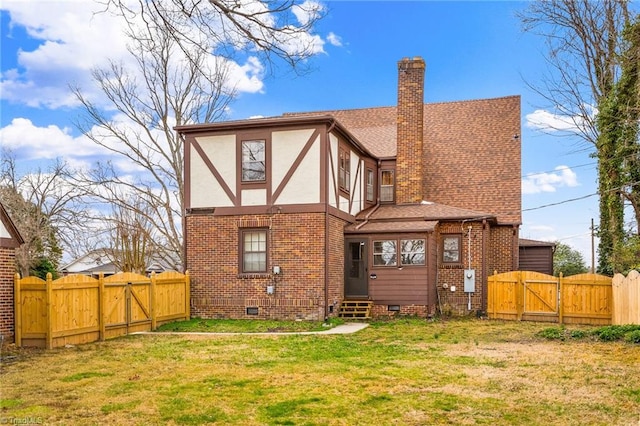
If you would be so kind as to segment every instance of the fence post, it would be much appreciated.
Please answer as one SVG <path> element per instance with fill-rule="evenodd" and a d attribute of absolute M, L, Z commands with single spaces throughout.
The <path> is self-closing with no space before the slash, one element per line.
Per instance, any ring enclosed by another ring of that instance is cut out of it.
<path fill-rule="evenodd" d="M 518 271 L 516 275 L 517 276 L 516 291 L 516 296 L 517 318 L 518 321 L 522 321 L 522 318 L 524 310 L 524 283 L 522 277 L 522 271 Z"/>
<path fill-rule="evenodd" d="M 188 269 L 185 273 L 185 299 L 186 297 L 185 304 L 186 316 L 185 320 L 190 320 L 190 275 Z"/>
<path fill-rule="evenodd" d="M 14 337 L 15 343 L 17 347 L 21 347 L 22 333 L 22 313 L 21 315 L 22 307 L 20 278 L 20 276 L 17 272 L 14 276 Z"/>
<path fill-rule="evenodd" d="M 155 271 L 151 273 L 150 294 L 150 305 L 151 327 L 152 332 L 157 328 L 157 322 L 155 305 L 156 303 L 156 293 L 157 289 L 156 284 L 156 275 Z"/>
<path fill-rule="evenodd" d="M 46 349 L 52 349 L 53 345 L 53 316 L 52 309 L 53 311 L 52 298 L 53 292 L 52 285 L 52 274 L 47 272 L 46 279 L 46 310 L 47 314 L 46 335 L 45 339 Z"/>
<path fill-rule="evenodd" d="M 104 342 L 106 333 L 105 325 L 106 321 L 105 316 L 106 315 L 105 308 L 105 294 L 104 277 L 104 273 L 100 272 L 98 280 L 99 281 L 98 294 L 99 320 L 99 340 Z"/>
<path fill-rule="evenodd" d="M 558 312 L 559 324 L 561 325 L 563 324 L 564 308 L 564 276 L 562 272 L 560 272 L 559 275 L 558 279 L 559 283 L 558 294 Z"/>

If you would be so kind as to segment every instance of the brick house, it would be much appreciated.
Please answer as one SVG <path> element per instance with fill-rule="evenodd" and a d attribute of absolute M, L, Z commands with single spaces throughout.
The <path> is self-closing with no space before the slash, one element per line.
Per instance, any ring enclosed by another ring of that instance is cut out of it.
<path fill-rule="evenodd" d="M 14 276 L 16 272 L 15 251 L 24 242 L 20 234 L 2 204 L 0 202 L 0 334 L 2 342 L 13 343 L 14 339 Z"/>
<path fill-rule="evenodd" d="M 423 103 L 425 63 L 420 57 L 398 61 L 398 106 L 287 114 L 276 117 L 180 126 L 176 128 L 185 145 L 185 256 L 192 282 L 192 314 L 197 317 L 320 319 L 335 315 L 344 301 L 370 301 L 372 315 L 407 314 L 430 316 L 442 309 L 461 314 L 486 311 L 488 274 L 518 269 L 518 232 L 521 220 L 520 96 L 431 104 Z"/>

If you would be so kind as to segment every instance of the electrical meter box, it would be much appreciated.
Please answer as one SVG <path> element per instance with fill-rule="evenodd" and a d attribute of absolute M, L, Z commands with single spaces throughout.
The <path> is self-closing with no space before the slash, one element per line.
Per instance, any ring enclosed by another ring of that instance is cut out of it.
<path fill-rule="evenodd" d="M 464 270 L 464 292 L 469 293 L 474 293 L 475 291 L 475 270 L 471 269 L 468 269 Z"/>

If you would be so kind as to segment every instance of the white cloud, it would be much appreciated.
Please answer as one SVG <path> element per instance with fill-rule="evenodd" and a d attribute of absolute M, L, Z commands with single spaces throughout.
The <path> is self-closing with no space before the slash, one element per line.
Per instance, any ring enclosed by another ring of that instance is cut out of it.
<path fill-rule="evenodd" d="M 553 232 L 554 230 L 555 229 L 551 226 L 547 225 L 531 225 L 527 227 L 532 231 L 543 232 Z"/>
<path fill-rule="evenodd" d="M 543 109 L 539 109 L 526 115 L 526 126 L 533 129 L 541 130 L 547 132 L 571 132 L 575 133 L 587 128 L 587 124 L 583 116 L 577 115 L 573 116 L 564 114 L 553 113 Z M 583 110 L 593 118 L 597 113 L 597 109 L 590 105 L 583 105 Z"/>
<path fill-rule="evenodd" d="M 322 4 L 318 2 L 310 0 L 306 0 L 304 3 L 297 5 L 292 6 L 292 11 L 301 25 L 307 25 L 310 21 L 319 17 L 323 9 Z"/>
<path fill-rule="evenodd" d="M 39 43 L 35 47 L 23 48 L 16 52 L 17 67 L 3 70 L 0 76 L 0 96 L 4 100 L 33 107 L 57 108 L 78 106 L 78 101 L 70 91 L 69 86 L 81 88 L 85 97 L 102 105 L 107 103 L 98 101 L 104 96 L 92 81 L 91 69 L 107 66 L 110 60 L 121 63 L 131 72 L 137 69 L 137 64 L 128 51 L 121 20 L 109 13 L 98 13 L 101 4 L 87 0 L 34 2 L 9 0 L 2 3 L 0 8 L 10 14 L 10 27 L 23 27 L 32 40 Z M 243 64 L 229 62 L 228 85 L 233 85 L 238 92 L 259 93 L 263 91 L 264 67 L 256 57 L 251 57 Z M 322 50 L 322 41 L 308 35 L 298 40 L 289 40 L 286 47 L 287 51 L 310 45 L 314 53 Z M 246 6 L 253 8 L 264 7 L 260 2 L 251 2 Z M 221 59 L 212 57 L 213 62 Z"/>
<path fill-rule="evenodd" d="M 302 55 L 306 56 L 310 55 L 314 55 L 325 52 L 324 47 L 325 41 L 318 35 L 313 35 L 309 33 L 301 33 L 299 34 L 292 34 L 287 37 L 283 37 L 282 47 L 288 54 L 293 56 Z"/>
<path fill-rule="evenodd" d="M 334 46 L 340 47 L 343 45 L 342 42 L 341 37 L 332 32 L 330 32 L 326 38 L 329 43 Z"/>
<path fill-rule="evenodd" d="M 68 128 L 61 128 L 55 125 L 51 125 L 44 127 L 35 126 L 28 118 L 14 118 L 10 124 L 0 129 L 0 139 L 4 148 L 20 153 L 20 158 L 26 160 L 38 159 L 73 158 L 84 157 L 108 153 L 84 136 L 74 137 Z"/>
<path fill-rule="evenodd" d="M 91 76 L 90 71 L 93 67 L 104 65 L 107 59 L 124 60 L 128 57 L 125 40 L 118 20 L 106 13 L 94 14 L 98 5 L 90 1 L 57 1 L 53 2 L 3 1 L 1 8 L 9 13 L 11 20 L 10 27 L 23 27 L 30 37 L 41 43 L 31 50 L 22 49 L 17 52 L 18 69 L 5 70 L 1 77 L 0 86 L 3 99 L 35 107 L 44 106 L 50 108 L 57 108 L 63 106 L 75 106 L 77 102 L 69 90 L 69 84 L 90 87 Z"/>
<path fill-rule="evenodd" d="M 558 130 L 572 130 L 577 128 L 570 117 L 553 114 L 545 110 L 539 110 L 541 109 L 533 111 L 535 112 L 526 115 L 527 127 L 538 129 L 551 131 Z"/>
<path fill-rule="evenodd" d="M 239 92 L 250 93 L 263 93 L 264 89 L 263 74 L 264 76 L 264 67 L 258 58 L 252 56 L 247 59 L 244 65 L 233 62 L 229 62 L 226 64 L 228 75 L 227 79 L 230 90 L 235 90 Z"/>
<path fill-rule="evenodd" d="M 544 192 L 555 192 L 558 187 L 574 187 L 579 186 L 576 173 L 566 166 L 562 165 L 555 168 L 556 172 L 531 173 L 526 175 L 522 181 L 522 194 L 534 194 Z"/>

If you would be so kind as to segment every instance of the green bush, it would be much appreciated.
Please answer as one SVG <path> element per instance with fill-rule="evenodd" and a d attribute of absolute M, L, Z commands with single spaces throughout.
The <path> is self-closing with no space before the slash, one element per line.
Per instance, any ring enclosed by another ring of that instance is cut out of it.
<path fill-rule="evenodd" d="M 550 340 L 559 340 L 564 341 L 566 337 L 564 332 L 564 328 L 552 327 L 551 328 L 547 328 L 540 331 L 538 334 L 541 337 Z"/>
<path fill-rule="evenodd" d="M 615 341 L 622 340 L 634 343 L 640 343 L 640 325 L 627 324 L 629 325 L 614 325 L 601 327 L 593 331 L 593 335 L 602 341 Z"/>
<path fill-rule="evenodd" d="M 630 332 L 625 335 L 625 341 L 631 343 L 640 344 L 640 330 L 635 330 Z"/>

